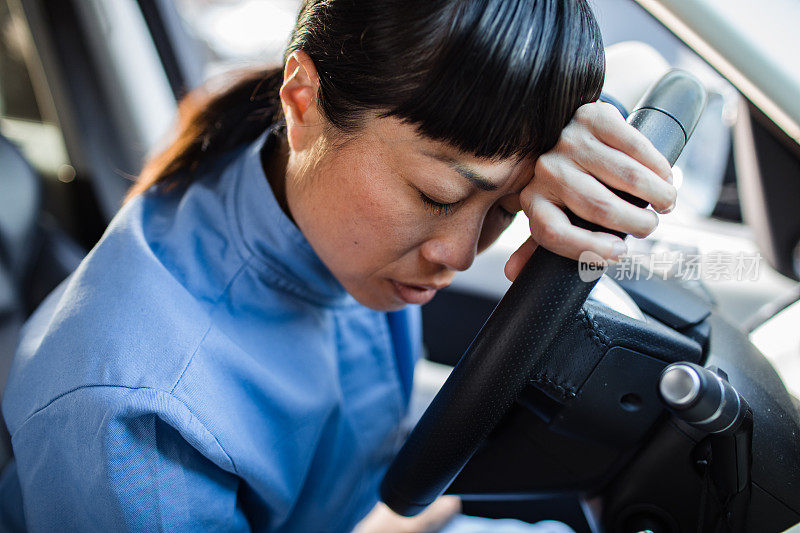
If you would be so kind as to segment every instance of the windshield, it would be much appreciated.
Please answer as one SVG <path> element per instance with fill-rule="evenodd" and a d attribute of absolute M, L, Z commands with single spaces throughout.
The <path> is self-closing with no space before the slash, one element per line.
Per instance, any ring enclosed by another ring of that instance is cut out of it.
<path fill-rule="evenodd" d="M 797 30 L 797 24 L 800 19 L 800 3 L 796 0 L 696 0 L 689 2 L 683 0 L 636 0 L 646 9 L 696 50 L 700 51 L 707 61 L 722 74 L 794 140 L 800 143 L 800 79 L 800 34 Z"/>

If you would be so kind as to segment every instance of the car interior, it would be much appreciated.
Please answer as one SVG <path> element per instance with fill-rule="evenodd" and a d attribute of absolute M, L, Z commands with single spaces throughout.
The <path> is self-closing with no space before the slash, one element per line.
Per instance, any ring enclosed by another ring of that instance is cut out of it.
<path fill-rule="evenodd" d="M 764 104 L 758 78 L 743 84 L 695 47 L 695 51 L 734 86 L 736 119 L 725 129 L 717 182 L 703 223 L 686 231 L 713 232 L 732 240 L 740 228 L 764 262 L 766 285 L 720 284 L 720 292 L 707 284 L 660 276 L 625 280 L 611 268 L 600 280 L 582 281 L 574 264 L 539 251 L 525 269 L 537 272 L 512 285 L 484 277 L 486 268 L 499 269 L 493 251 L 422 309 L 426 361 L 442 378 L 427 381 L 429 397 L 418 408 L 423 414 L 383 480 L 382 499 L 399 514 L 414 514 L 444 492 L 463 496 L 465 513 L 489 517 L 563 521 L 576 531 L 782 531 L 800 522 L 800 411 L 797 376 L 785 373 L 778 361 L 753 343 L 750 334 L 787 313 L 800 313 L 800 214 L 800 136 L 795 135 L 791 110 L 779 115 Z M 25 319 L 76 267 L 101 236 L 148 153 L 165 142 L 179 97 L 205 80 L 204 61 L 214 51 L 198 46 L 176 3 L 169 0 L 0 0 L 0 394 Z M 650 99 L 629 117 L 672 160 L 703 159 L 707 115 L 713 111 L 724 117 L 721 93 L 691 76 L 674 87 L 648 93 Z M 688 16 L 669 1 L 643 0 L 631 8 L 664 33 L 675 32 L 687 47 L 693 39 L 681 32 Z M 0 422 L 0 468 L 13 456 L 9 436 Z M 655 111 L 661 121 L 655 127 L 641 112 Z M 514 249 L 500 242 L 498 255 Z"/>

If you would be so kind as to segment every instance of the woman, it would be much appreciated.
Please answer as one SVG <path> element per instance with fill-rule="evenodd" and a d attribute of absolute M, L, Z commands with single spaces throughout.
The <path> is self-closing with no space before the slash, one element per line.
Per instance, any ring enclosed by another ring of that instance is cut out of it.
<path fill-rule="evenodd" d="M 629 191 L 665 212 L 675 200 L 668 163 L 610 106 L 596 102 L 603 80 L 603 51 L 598 29 L 584 0 L 309 0 L 300 13 L 282 69 L 249 73 L 217 94 L 195 93 L 182 102 L 178 137 L 166 151 L 152 159 L 98 246 L 30 320 L 16 357 L 3 405 L 17 463 L 4 474 L 3 495 L 21 498 L 28 530 L 205 530 L 348 531 L 376 505 L 378 480 L 401 440 L 398 429 L 408 401 L 413 364 L 419 353 L 419 305 L 427 302 L 501 233 L 521 208 L 531 220 L 531 239 L 510 258 L 505 271 L 513 279 L 537 243 L 574 258 L 585 249 L 613 259 L 626 251 L 621 239 L 572 227 L 563 212 L 565 206 L 586 219 L 642 237 L 654 229 L 657 215 L 619 200 L 603 184 Z M 391 520 L 380 507 L 369 520 Z"/>

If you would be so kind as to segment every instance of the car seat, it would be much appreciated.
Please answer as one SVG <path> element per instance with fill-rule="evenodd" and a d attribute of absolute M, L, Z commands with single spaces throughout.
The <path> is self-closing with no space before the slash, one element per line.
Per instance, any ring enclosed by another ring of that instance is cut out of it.
<path fill-rule="evenodd" d="M 37 174 L 12 142 L 0 135 L 0 249 L 0 398 L 4 389 L 22 325 L 27 316 L 50 291 L 76 268 L 85 253 L 62 231 L 52 222 L 48 221 L 41 209 L 41 183 Z M 11 456 L 10 437 L 0 416 L 0 468 L 6 464 Z"/>

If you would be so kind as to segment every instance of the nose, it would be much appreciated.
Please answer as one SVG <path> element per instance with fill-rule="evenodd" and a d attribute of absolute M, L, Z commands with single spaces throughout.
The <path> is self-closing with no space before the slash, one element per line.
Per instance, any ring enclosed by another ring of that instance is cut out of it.
<path fill-rule="evenodd" d="M 479 231 L 468 231 L 463 227 L 459 228 L 453 228 L 424 242 L 421 248 L 421 254 L 424 259 L 432 263 L 441 265 L 451 270 L 463 271 L 470 267 L 476 257 Z"/>

